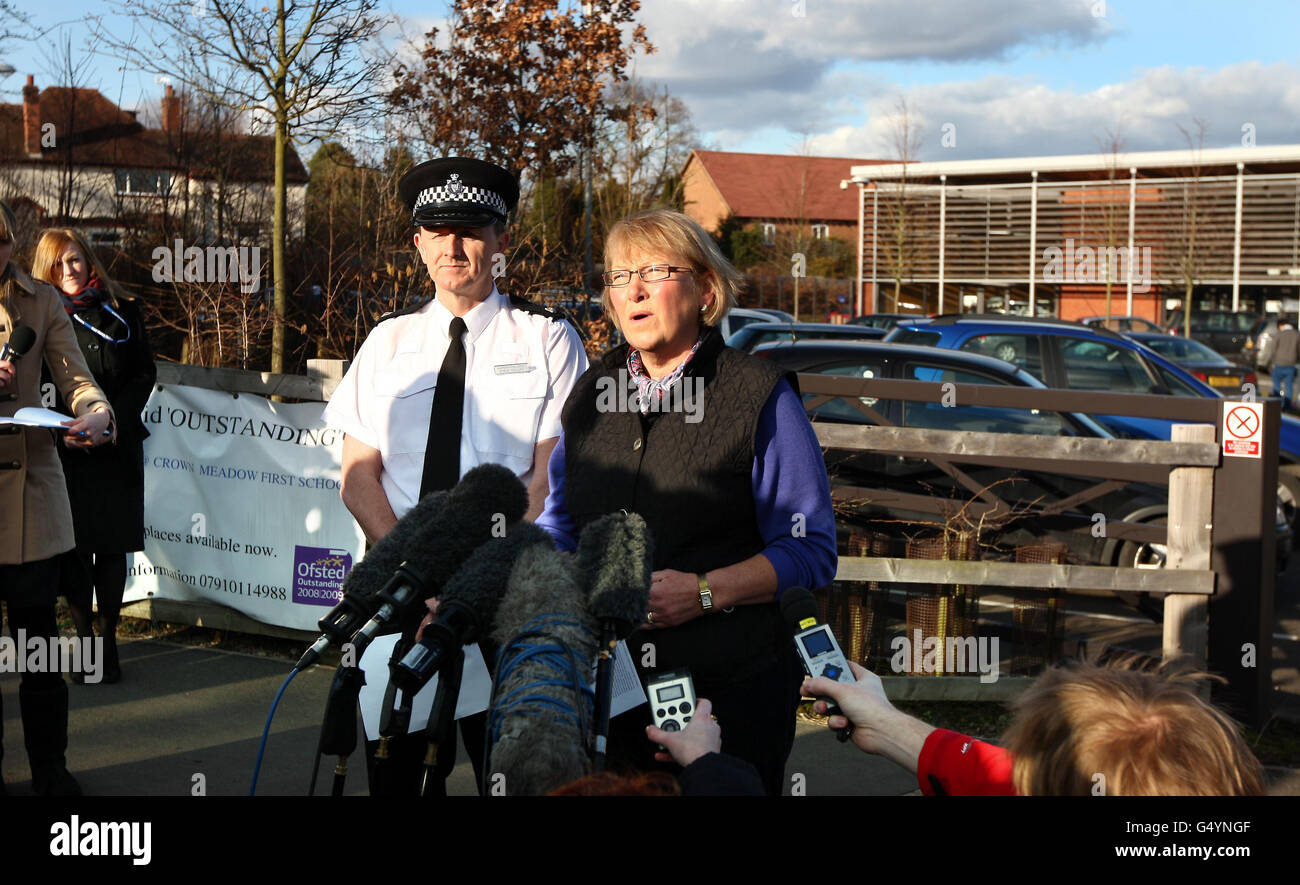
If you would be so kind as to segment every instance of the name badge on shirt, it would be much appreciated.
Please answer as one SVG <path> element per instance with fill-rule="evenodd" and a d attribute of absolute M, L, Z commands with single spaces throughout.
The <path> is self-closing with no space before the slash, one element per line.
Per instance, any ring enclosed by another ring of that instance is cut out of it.
<path fill-rule="evenodd" d="M 534 371 L 536 367 L 529 363 L 525 362 L 521 363 L 510 363 L 495 365 L 493 366 L 495 374 L 500 375 L 527 373 Z"/>

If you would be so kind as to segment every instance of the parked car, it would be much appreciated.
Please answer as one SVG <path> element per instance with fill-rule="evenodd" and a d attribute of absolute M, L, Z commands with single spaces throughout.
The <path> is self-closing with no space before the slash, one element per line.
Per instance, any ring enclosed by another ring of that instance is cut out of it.
<path fill-rule="evenodd" d="M 771 315 L 758 310 L 742 308 L 733 308 L 725 314 L 720 325 L 720 329 L 724 340 L 728 339 L 736 332 L 750 323 L 769 323 L 774 319 Z"/>
<path fill-rule="evenodd" d="M 1108 319 L 1103 316 L 1081 318 L 1077 321 L 1085 325 L 1100 327 L 1124 333 L 1137 332 L 1164 334 L 1164 329 L 1157 324 L 1144 318 L 1133 316 L 1112 316 Z"/>
<path fill-rule="evenodd" d="M 928 345 L 996 356 L 1013 363 L 1053 388 L 1220 398 L 1224 395 L 1180 366 L 1133 339 L 1111 331 L 1062 321 L 983 315 L 948 315 L 898 327 L 885 337 L 886 342 Z M 1279 449 L 1279 495 L 1292 528 L 1300 528 L 1300 420 L 1284 413 L 1281 417 Z M 1094 415 L 1097 420 L 1120 437 L 1170 440 L 1173 421 L 1138 416 Z"/>
<path fill-rule="evenodd" d="M 1075 561 L 1091 564 L 1162 567 L 1166 545 L 1094 537 L 1077 529 L 1099 513 L 1129 522 L 1162 522 L 1167 514 L 1167 490 L 1138 482 L 1049 516 L 1041 510 L 1097 484 L 1098 480 L 1016 468 L 961 463 L 957 465 L 978 488 L 987 489 L 1011 508 L 984 522 L 985 528 L 993 527 L 980 543 L 1003 547 L 1045 540 L 1065 543 Z M 1042 389 L 1046 386 L 1030 373 L 989 356 L 937 348 L 879 342 L 799 341 L 761 346 L 753 354 L 794 371 L 852 377 L 980 384 Z M 1099 422 L 1084 414 L 970 405 L 912 402 L 864 397 L 859 399 L 870 415 L 841 398 L 828 401 L 810 411 L 812 421 L 1022 434 L 1114 438 Z M 928 495 L 952 499 L 954 511 L 974 496 L 969 487 L 928 460 L 862 451 L 830 450 L 826 454 L 828 472 L 836 480 L 865 490 L 855 516 L 872 527 L 934 522 L 940 517 L 911 505 L 909 495 Z M 1291 543 L 1290 528 L 1281 516 L 1278 531 L 1279 563 L 1285 562 Z"/>
<path fill-rule="evenodd" d="M 749 352 L 759 345 L 777 341 L 789 341 L 809 339 L 871 340 L 881 338 L 887 333 L 882 329 L 841 324 L 805 323 L 753 323 L 743 327 L 726 340 L 727 344 L 736 349 Z"/>
<path fill-rule="evenodd" d="M 1183 367 L 1201 381 L 1227 395 L 1240 395 L 1244 384 L 1258 385 L 1257 373 L 1250 367 L 1232 363 L 1225 357 L 1200 342 L 1190 339 L 1158 333 L 1128 332 L 1127 336 Z"/>
<path fill-rule="evenodd" d="M 1267 351 L 1267 346 L 1278 333 L 1278 316 L 1265 316 L 1256 320 L 1248 334 L 1241 353 L 1241 359 L 1246 363 L 1253 366 L 1258 370 L 1272 372 L 1271 360 L 1265 361 L 1264 356 Z"/>
<path fill-rule="evenodd" d="M 1207 345 L 1217 352 L 1234 358 L 1242 352 L 1259 315 L 1252 311 L 1211 310 L 1192 313 L 1191 337 Z M 1166 321 L 1166 331 L 1170 334 L 1182 336 L 1184 332 L 1183 309 L 1174 309 Z"/>
<path fill-rule="evenodd" d="M 762 308 L 750 308 L 753 310 L 770 315 L 778 321 L 790 323 L 797 322 L 797 319 L 791 314 L 776 309 Z"/>
<path fill-rule="evenodd" d="M 897 313 L 876 313 L 855 317 L 849 321 L 849 325 L 854 325 L 885 329 L 891 329 L 901 321 L 913 321 L 924 318 L 922 315 Z"/>

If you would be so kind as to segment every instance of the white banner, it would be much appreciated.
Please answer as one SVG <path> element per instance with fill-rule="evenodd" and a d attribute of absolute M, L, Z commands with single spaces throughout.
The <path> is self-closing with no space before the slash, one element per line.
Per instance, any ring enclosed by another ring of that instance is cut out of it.
<path fill-rule="evenodd" d="M 168 384 L 152 394 L 143 416 L 151 435 L 144 445 L 145 505 L 145 548 L 130 558 L 126 602 L 151 597 L 225 604 L 261 622 L 313 631 L 318 621 L 340 598 L 343 579 L 361 555 L 365 538 L 339 497 L 342 433 L 322 425 L 323 403 L 281 404 L 254 395 L 229 393 Z M 111 518 L 112 502 L 104 502 L 106 518 Z"/>

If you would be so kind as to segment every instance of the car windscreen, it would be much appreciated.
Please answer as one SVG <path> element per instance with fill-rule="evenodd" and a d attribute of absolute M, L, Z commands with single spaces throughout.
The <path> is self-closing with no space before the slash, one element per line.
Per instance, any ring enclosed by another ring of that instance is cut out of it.
<path fill-rule="evenodd" d="M 936 429 L 1020 434 L 1074 435 L 1066 420 L 1057 412 L 1035 409 L 1021 409 L 965 404 L 954 389 L 955 397 L 935 403 L 907 401 L 904 405 L 904 426 Z M 980 374 L 922 362 L 908 362 L 904 368 L 904 378 L 943 384 L 1002 385 L 998 379 Z"/>
<path fill-rule="evenodd" d="M 902 327 L 897 327 L 885 339 L 890 342 L 894 343 L 931 346 L 937 346 L 941 338 L 940 333 Z"/>
<path fill-rule="evenodd" d="M 1200 363 L 1210 362 L 1221 365 L 1231 365 L 1227 359 L 1200 342 L 1182 337 L 1158 337 L 1160 338 L 1140 339 L 1142 343 L 1153 350 L 1170 359 L 1181 362 L 1192 361 Z"/>

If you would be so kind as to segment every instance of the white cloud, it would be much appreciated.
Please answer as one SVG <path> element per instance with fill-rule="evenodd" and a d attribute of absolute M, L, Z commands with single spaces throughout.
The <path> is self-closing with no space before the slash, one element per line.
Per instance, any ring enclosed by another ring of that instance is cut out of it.
<path fill-rule="evenodd" d="M 1252 123 L 1259 144 L 1300 143 L 1300 68 L 1295 64 L 1246 62 L 1213 70 L 1164 67 L 1139 72 L 1134 78 L 1087 91 L 1052 90 L 1028 78 L 990 76 L 977 81 L 928 84 L 876 95 L 861 106 L 868 120 L 862 125 L 838 127 L 815 138 L 814 148 L 819 154 L 872 157 L 894 156 L 895 100 L 900 91 L 907 101 L 914 125 L 923 136 L 917 158 L 931 160 L 1098 152 L 1109 131 L 1120 133 L 1125 151 L 1175 149 L 1188 146 L 1177 125 L 1194 132 L 1193 117 L 1206 122 L 1205 148 L 1241 146 L 1242 125 Z M 955 125 L 956 146 L 942 146 L 943 126 Z"/>
<path fill-rule="evenodd" d="M 785 129 L 792 133 L 817 131 L 861 113 L 860 108 L 842 108 L 845 97 L 862 93 L 853 87 L 873 84 L 859 74 L 844 74 L 843 67 L 888 60 L 958 61 L 1003 59 L 1030 48 L 1099 42 L 1111 32 L 1108 20 L 1092 16 L 1093 0 L 801 0 L 658 0 L 643 3 L 639 19 L 657 53 L 635 59 L 634 74 L 665 86 L 688 105 L 698 126 L 725 143 L 760 130 Z"/>

